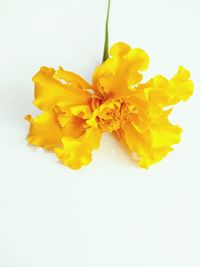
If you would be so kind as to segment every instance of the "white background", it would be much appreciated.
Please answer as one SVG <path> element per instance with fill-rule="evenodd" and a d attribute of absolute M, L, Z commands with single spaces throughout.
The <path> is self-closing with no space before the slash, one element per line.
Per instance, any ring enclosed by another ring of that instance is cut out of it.
<path fill-rule="evenodd" d="M 45 152 L 41 149 L 34 149 L 27 145 L 25 138 L 28 131 L 28 123 L 22 118 L 28 113 L 34 115 L 39 113 L 33 106 L 33 85 L 31 79 L 41 65 L 51 66 L 56 68 L 60 65 L 67 69 L 77 72 L 90 81 L 93 70 L 101 62 L 104 38 L 104 24 L 107 4 L 105 0 L 0 0 L 0 267 L 126 267 L 200 267 L 200 261 L 200 95 L 199 91 L 200 83 L 200 0 L 112 0 L 110 28 L 110 42 L 123 41 L 146 50 L 151 56 L 151 65 L 145 79 L 159 73 L 170 78 L 177 70 L 178 65 L 183 65 L 191 71 L 196 91 L 190 100 L 177 106 L 171 118 L 174 123 L 179 123 L 184 129 L 182 141 L 168 157 L 148 170 L 141 169 L 131 162 L 127 154 L 110 135 L 104 135 L 100 149 L 93 154 L 93 163 L 79 171 L 70 170 L 59 163 L 54 155 Z"/>

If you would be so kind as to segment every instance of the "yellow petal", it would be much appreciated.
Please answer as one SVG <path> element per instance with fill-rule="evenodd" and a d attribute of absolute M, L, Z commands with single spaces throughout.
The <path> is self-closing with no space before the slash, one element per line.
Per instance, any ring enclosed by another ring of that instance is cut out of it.
<path fill-rule="evenodd" d="M 77 106 L 73 106 L 68 109 L 68 111 L 64 113 L 60 112 L 58 115 L 58 120 L 62 128 L 62 136 L 66 136 L 79 137 L 85 130 L 88 126 L 86 123 L 86 120 L 90 117 L 92 113 L 89 105 L 79 105 Z"/>
<path fill-rule="evenodd" d="M 125 59 L 129 62 L 130 66 L 131 67 L 136 70 L 141 70 L 143 71 L 147 69 L 149 65 L 149 57 L 147 53 L 143 50 L 139 48 L 135 48 L 135 49 L 130 50 L 128 54 L 125 57 Z"/>
<path fill-rule="evenodd" d="M 126 55 L 131 49 L 132 48 L 128 45 L 122 42 L 117 42 L 119 43 L 116 43 L 110 48 L 109 53 L 110 55 L 114 57 L 114 56 L 119 57 Z"/>
<path fill-rule="evenodd" d="M 46 149 L 51 149 L 57 147 L 61 142 L 61 128 L 58 122 L 55 112 L 51 111 L 42 114 L 38 116 L 33 119 L 30 115 L 28 115 L 24 118 L 26 119 L 30 122 L 30 126 L 29 133 L 27 137 L 28 143 L 32 144 L 33 145 L 42 147 Z"/>
<path fill-rule="evenodd" d="M 76 105 L 78 106 L 73 106 L 70 108 L 70 112 L 75 116 L 85 119 L 89 119 L 91 117 L 92 113 L 91 109 L 89 105 Z"/>
<path fill-rule="evenodd" d="M 178 102 L 181 100 L 185 101 L 193 94 L 194 88 L 193 82 L 190 79 L 190 72 L 184 68 L 185 67 L 180 66 L 177 73 L 171 80 L 172 85 L 170 86 L 172 87 L 171 90 L 172 90 L 174 95 L 173 104 Z"/>
<path fill-rule="evenodd" d="M 54 78 L 55 70 L 46 67 L 42 67 L 38 73 L 32 78 L 35 84 L 35 99 L 34 104 L 42 110 L 46 111 L 50 110 L 56 106 L 57 106 L 64 111 L 71 106 L 75 105 L 79 105 L 88 104 L 90 100 L 91 96 L 89 93 L 81 89 L 74 85 L 73 86 L 69 84 L 64 84 L 60 81 Z"/>
<path fill-rule="evenodd" d="M 73 169 L 79 169 L 83 166 L 88 165 L 92 159 L 92 151 L 93 149 L 97 149 L 99 146 L 101 136 L 101 132 L 98 130 L 94 128 L 88 128 L 83 135 L 82 134 L 79 138 L 67 137 L 63 137 L 62 140 L 63 147 L 61 148 L 56 148 L 55 151 L 56 154 L 60 160 L 64 165 L 68 166 Z"/>
<path fill-rule="evenodd" d="M 88 83 L 80 76 L 75 73 L 68 71 L 63 70 L 63 68 L 61 67 L 55 72 L 54 77 L 58 79 L 62 79 L 66 81 L 68 83 L 76 84 L 76 85 L 82 89 L 91 89 L 92 87 L 93 86 Z"/>
<path fill-rule="evenodd" d="M 151 131 L 151 136 L 152 140 L 151 147 L 153 149 L 161 148 L 166 146 L 170 146 L 174 144 L 176 144 L 180 142 L 180 134 L 182 133 L 182 129 L 180 127 L 169 124 L 168 126 L 164 127 L 163 127 L 160 125 L 156 127 L 154 127 Z"/>
<path fill-rule="evenodd" d="M 149 105 L 152 106 L 158 105 L 164 107 L 176 104 L 182 100 L 184 101 L 186 100 L 192 95 L 194 88 L 193 82 L 190 79 L 190 75 L 189 71 L 188 71 L 182 67 L 179 67 L 177 74 L 170 80 L 167 79 L 161 75 L 156 76 L 145 84 L 142 84 L 138 86 L 134 92 L 134 95 L 140 99 L 148 101 Z"/>
<path fill-rule="evenodd" d="M 73 115 L 69 112 L 70 113 L 60 114 L 59 113 L 58 118 L 59 124 L 60 124 L 62 128 L 61 129 L 62 136 L 67 136 L 76 137 L 74 138 L 78 137 L 84 132 L 85 128 L 84 129 L 85 122 L 86 121 L 81 118 L 77 117 Z"/>
<path fill-rule="evenodd" d="M 138 164 L 142 167 L 147 168 L 151 165 L 156 163 L 161 160 L 171 151 L 173 150 L 172 146 L 180 141 L 180 135 L 182 131 L 178 126 L 174 126 L 169 123 L 163 122 L 161 118 L 160 124 L 155 127 L 153 124 L 149 125 L 149 129 L 147 129 L 143 132 L 138 132 L 134 125 L 130 123 L 126 124 L 121 132 L 120 138 L 129 148 L 133 152 L 137 154 L 138 158 Z"/>
<path fill-rule="evenodd" d="M 128 97 L 132 95 L 132 87 L 142 80 L 142 76 L 141 71 L 145 70 L 148 66 L 149 62 L 149 58 L 147 54 L 143 50 L 138 48 L 134 49 L 131 49 L 130 46 L 123 43 L 118 43 L 111 46 L 110 53 L 111 57 L 104 62 L 104 63 L 97 67 L 93 75 L 93 85 L 99 93 L 99 94 L 105 98 L 111 98 Z"/>

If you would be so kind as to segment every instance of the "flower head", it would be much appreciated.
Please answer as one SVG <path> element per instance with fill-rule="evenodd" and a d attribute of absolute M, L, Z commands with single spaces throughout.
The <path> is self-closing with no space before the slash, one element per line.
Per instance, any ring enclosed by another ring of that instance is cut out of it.
<path fill-rule="evenodd" d="M 95 69 L 91 85 L 78 75 L 60 68 L 56 72 L 53 68 L 42 67 L 40 70 L 33 78 L 35 86 L 35 99 L 34 104 L 44 113 L 33 119 L 29 114 L 26 118 L 30 123 L 30 131 L 28 137 L 28 142 L 34 145 L 53 150 L 61 161 L 66 165 L 74 169 L 78 169 L 90 162 L 92 158 L 92 150 L 97 149 L 99 146 L 101 136 L 103 132 L 111 132 L 124 144 L 133 152 L 137 155 L 137 161 L 140 166 L 145 168 L 159 161 L 168 154 L 172 150 L 172 146 L 180 141 L 180 136 L 182 131 L 179 126 L 171 124 L 168 117 L 172 110 L 172 106 L 182 100 L 186 100 L 193 94 L 193 84 L 190 78 L 190 73 L 182 67 L 179 67 L 177 74 L 169 80 L 159 74 L 145 83 L 140 83 L 142 79 L 142 72 L 146 70 L 149 64 L 149 56 L 141 49 L 137 48 L 133 49 L 128 45 L 124 43 L 115 43 L 109 51 L 110 57 Z"/>

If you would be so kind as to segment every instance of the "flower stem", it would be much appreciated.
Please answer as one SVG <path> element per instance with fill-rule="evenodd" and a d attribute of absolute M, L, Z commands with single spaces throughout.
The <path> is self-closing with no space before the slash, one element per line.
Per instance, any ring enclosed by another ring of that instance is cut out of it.
<path fill-rule="evenodd" d="M 104 49 L 103 58 L 102 62 L 103 62 L 109 58 L 108 50 L 109 48 L 109 34 L 108 27 L 109 21 L 110 5 L 111 0 L 108 0 L 107 16 L 106 18 L 105 33 L 105 38 Z"/>

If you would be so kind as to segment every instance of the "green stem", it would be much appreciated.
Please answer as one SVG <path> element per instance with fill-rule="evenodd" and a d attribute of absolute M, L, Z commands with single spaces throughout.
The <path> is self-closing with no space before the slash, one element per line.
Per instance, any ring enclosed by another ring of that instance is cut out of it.
<path fill-rule="evenodd" d="M 108 50 L 109 48 L 109 33 L 108 28 L 109 20 L 110 6 L 110 2 L 112 1 L 108 0 L 107 16 L 106 18 L 105 33 L 105 38 L 104 49 L 103 58 L 102 62 L 103 62 L 109 58 Z"/>

